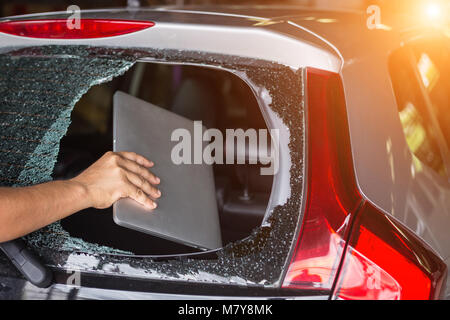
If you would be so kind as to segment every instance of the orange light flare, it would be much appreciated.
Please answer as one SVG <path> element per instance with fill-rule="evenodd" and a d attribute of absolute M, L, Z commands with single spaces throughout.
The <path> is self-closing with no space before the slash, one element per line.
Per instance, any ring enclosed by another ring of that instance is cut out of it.
<path fill-rule="evenodd" d="M 449 17 L 450 9 L 450 2 L 446 0 L 444 1 L 439 0 L 427 1 L 423 1 L 419 7 L 419 11 L 418 14 L 420 15 L 421 19 L 420 19 L 425 26 L 429 26 L 441 28 L 450 28 L 450 15 Z"/>

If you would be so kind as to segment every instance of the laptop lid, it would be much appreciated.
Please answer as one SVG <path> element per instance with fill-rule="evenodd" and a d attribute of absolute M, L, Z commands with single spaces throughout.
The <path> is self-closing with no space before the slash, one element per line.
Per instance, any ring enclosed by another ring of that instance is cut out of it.
<path fill-rule="evenodd" d="M 113 151 L 132 151 L 142 155 L 155 163 L 151 171 L 160 178 L 161 182 L 158 186 L 163 196 L 156 200 L 158 205 L 156 209 L 152 210 L 147 209 L 131 199 L 122 199 L 116 202 L 113 207 L 113 218 L 118 225 L 202 249 L 214 249 L 222 246 L 220 226 L 215 191 L 214 179 L 212 166 L 207 164 L 175 164 L 171 158 L 172 148 L 180 142 L 170 140 L 174 130 L 182 128 L 190 132 L 191 137 L 194 137 L 194 122 L 167 110 L 119 91 L 114 94 L 113 127 Z"/>

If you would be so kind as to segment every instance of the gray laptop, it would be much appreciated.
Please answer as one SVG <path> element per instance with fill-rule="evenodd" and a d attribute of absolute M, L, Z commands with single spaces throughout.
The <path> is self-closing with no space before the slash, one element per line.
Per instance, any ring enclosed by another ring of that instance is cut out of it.
<path fill-rule="evenodd" d="M 113 209 L 114 221 L 119 225 L 202 249 L 214 249 L 222 246 L 220 227 L 216 200 L 213 170 L 211 165 L 204 164 L 174 164 L 171 158 L 172 148 L 180 142 L 171 140 L 172 133 L 175 129 L 182 128 L 187 129 L 193 138 L 194 125 L 193 121 L 134 97 L 119 91 L 114 94 L 114 151 L 132 151 L 142 155 L 155 163 L 151 170 L 162 180 L 158 187 L 163 195 L 157 200 L 158 207 L 151 211 L 130 199 L 122 199 L 115 203 Z"/>

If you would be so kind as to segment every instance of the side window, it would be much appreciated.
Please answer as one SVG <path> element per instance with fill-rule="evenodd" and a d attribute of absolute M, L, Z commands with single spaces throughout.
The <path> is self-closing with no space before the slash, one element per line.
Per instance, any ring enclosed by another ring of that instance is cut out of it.
<path fill-rule="evenodd" d="M 425 101 L 412 64 L 413 60 L 408 51 L 404 49 L 400 49 L 392 54 L 389 60 L 389 69 L 393 87 L 396 98 L 400 119 L 408 146 L 416 158 L 442 176 L 446 176 L 445 166 L 440 151 L 438 143 L 433 132 L 433 126 L 426 107 Z"/>
<path fill-rule="evenodd" d="M 449 110 L 450 104 L 450 42 L 447 38 L 434 38 L 412 44 L 411 48 L 414 54 L 420 78 L 432 104 L 432 109 L 435 114 L 442 132 L 446 141 L 448 149 L 450 146 L 450 114 Z"/>

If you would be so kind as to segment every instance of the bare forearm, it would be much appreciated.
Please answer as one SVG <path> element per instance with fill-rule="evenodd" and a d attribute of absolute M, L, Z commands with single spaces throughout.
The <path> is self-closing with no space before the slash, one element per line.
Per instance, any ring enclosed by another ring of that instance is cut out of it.
<path fill-rule="evenodd" d="M 80 184 L 71 180 L 66 181 L 54 181 L 34 186 L 17 188 L 0 188 L 0 242 L 11 240 L 29 233 L 70 215 L 80 210 L 87 208 L 91 205 L 85 188 Z"/>
<path fill-rule="evenodd" d="M 0 242 L 8 241 L 29 233 L 70 215 L 76 212 L 92 206 L 100 209 L 109 207 L 120 198 L 129 198 L 133 199 L 148 209 L 156 208 L 155 200 L 161 196 L 160 192 L 154 185 L 159 184 L 160 180 L 147 169 L 153 166 L 152 162 L 132 152 L 122 152 L 116 153 L 108 152 L 74 179 L 66 181 L 56 181 L 28 187 L 16 188 L 0 188 Z"/>

